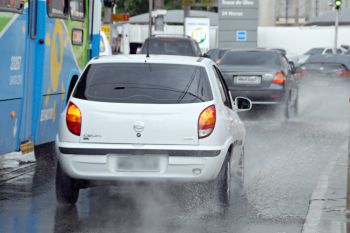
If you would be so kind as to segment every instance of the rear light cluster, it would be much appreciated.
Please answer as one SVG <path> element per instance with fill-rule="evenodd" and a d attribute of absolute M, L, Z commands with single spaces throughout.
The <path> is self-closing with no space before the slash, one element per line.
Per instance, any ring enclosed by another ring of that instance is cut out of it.
<path fill-rule="evenodd" d="M 272 81 L 272 83 L 279 84 L 284 84 L 286 80 L 286 76 L 285 76 L 284 72 L 280 71 L 282 72 L 277 72 L 274 77 Z"/>
<path fill-rule="evenodd" d="M 82 119 L 81 112 L 78 107 L 74 104 L 70 102 L 67 109 L 66 116 L 66 123 L 69 130 L 69 131 L 75 135 L 80 136 L 81 131 L 81 127 Z"/>
<path fill-rule="evenodd" d="M 200 139 L 208 137 L 213 131 L 215 127 L 216 121 L 216 109 L 214 105 L 212 105 L 203 110 L 199 116 L 198 121 L 198 138 Z"/>
<path fill-rule="evenodd" d="M 336 72 L 336 75 L 340 77 L 350 77 L 350 71 L 340 71 Z"/>

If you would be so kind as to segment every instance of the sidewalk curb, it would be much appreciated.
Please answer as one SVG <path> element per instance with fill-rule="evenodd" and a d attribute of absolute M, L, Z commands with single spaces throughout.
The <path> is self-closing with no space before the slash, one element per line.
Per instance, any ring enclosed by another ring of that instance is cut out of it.
<path fill-rule="evenodd" d="M 342 193 L 340 197 L 334 198 L 328 196 L 331 190 L 332 190 L 330 186 L 329 187 L 331 175 L 334 174 L 340 159 L 345 155 L 341 154 L 338 154 L 337 157 L 330 162 L 320 176 L 316 187 L 313 192 L 311 198 L 309 202 L 309 207 L 307 215 L 301 231 L 303 233 L 321 233 L 325 232 L 340 233 L 346 233 L 346 223 L 345 218 L 346 208 L 346 182 L 344 188 L 345 194 Z M 331 219 L 327 219 L 327 213 L 331 211 L 335 212 L 339 215 L 345 219 L 338 218 L 337 220 Z M 325 204 L 329 204 L 331 202 L 336 202 L 341 203 L 340 206 L 342 207 L 335 209 L 330 208 Z M 347 173 L 343 175 L 347 175 Z"/>

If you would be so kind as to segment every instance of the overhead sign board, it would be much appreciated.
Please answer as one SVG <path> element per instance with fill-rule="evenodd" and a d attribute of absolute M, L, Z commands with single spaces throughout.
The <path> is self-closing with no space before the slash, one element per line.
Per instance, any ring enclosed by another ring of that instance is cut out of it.
<path fill-rule="evenodd" d="M 219 25 L 218 46 L 222 48 L 257 48 L 257 34 L 258 14 L 259 0 L 219 0 Z"/>
<path fill-rule="evenodd" d="M 210 20 L 211 19 L 207 18 L 186 17 L 185 20 L 185 34 L 191 37 L 197 41 L 200 48 L 202 52 L 206 52 L 209 50 L 210 30 Z"/>
<path fill-rule="evenodd" d="M 129 14 L 112 14 L 112 21 L 129 21 L 130 17 Z"/>

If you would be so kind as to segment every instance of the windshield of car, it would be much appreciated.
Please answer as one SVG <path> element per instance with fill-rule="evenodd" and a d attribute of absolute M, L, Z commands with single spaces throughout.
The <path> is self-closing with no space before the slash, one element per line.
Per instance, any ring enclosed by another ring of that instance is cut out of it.
<path fill-rule="evenodd" d="M 196 56 L 193 46 L 190 40 L 185 39 L 181 38 L 153 38 L 146 40 L 144 46 L 142 47 L 141 54 L 146 54 L 148 49 L 150 54 L 158 54 L 173 55 L 192 56 Z"/>
<path fill-rule="evenodd" d="M 105 64 L 93 64 L 88 67 L 83 74 L 79 82 L 73 97 L 94 101 L 121 103 L 163 104 L 178 104 L 203 102 L 212 100 L 212 95 L 208 78 L 205 69 L 201 67 L 187 65 L 165 64 L 135 63 L 109 63 Z"/>
<path fill-rule="evenodd" d="M 273 66 L 280 65 L 280 61 L 279 56 L 275 53 L 271 52 L 259 51 L 231 51 L 226 53 L 225 54 L 221 60 L 221 65 L 227 65 L 248 66 L 259 66 L 264 65 Z"/>

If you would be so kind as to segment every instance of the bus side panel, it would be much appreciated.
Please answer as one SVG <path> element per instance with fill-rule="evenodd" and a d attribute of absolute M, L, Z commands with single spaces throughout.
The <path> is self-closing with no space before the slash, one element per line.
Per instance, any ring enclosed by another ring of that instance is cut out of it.
<path fill-rule="evenodd" d="M 6 153 L 11 152 L 16 150 L 18 146 L 18 139 L 19 119 L 20 115 L 16 113 L 20 113 L 20 109 L 22 101 L 22 99 L 13 99 L 15 100 L 0 101 L 0 114 L 1 118 L 0 131 L 0 155 Z M 15 114 L 10 114 L 14 112 Z"/>
<path fill-rule="evenodd" d="M 0 65 L 0 154 L 14 151 L 19 149 L 18 141 L 19 141 L 20 124 L 21 120 L 23 103 L 22 105 L 24 88 L 26 82 L 25 78 L 25 63 L 26 41 L 27 23 L 26 14 L 19 14 L 4 12 L 0 12 L 0 43 L 1 49 L 0 56 L 1 60 Z M 27 7 L 25 11 L 27 13 Z"/>
<path fill-rule="evenodd" d="M 39 37 L 45 38 L 45 45 L 43 49 L 43 60 L 39 69 L 43 78 L 42 83 L 40 83 L 41 91 L 36 93 L 36 103 L 41 103 L 34 117 L 34 130 L 35 134 L 34 141 L 35 145 L 44 143 L 54 141 L 58 127 L 59 117 L 65 106 L 66 98 L 66 93 L 69 87 L 70 81 L 73 75 L 79 75 L 81 70 L 86 64 L 88 60 L 88 30 L 87 23 L 77 21 L 65 20 L 53 18 L 48 18 L 46 12 L 46 3 L 41 1 L 39 6 L 41 18 L 45 17 L 42 21 L 42 25 L 37 26 L 46 32 Z M 83 31 L 83 39 L 81 45 L 72 45 L 73 30 Z"/>

